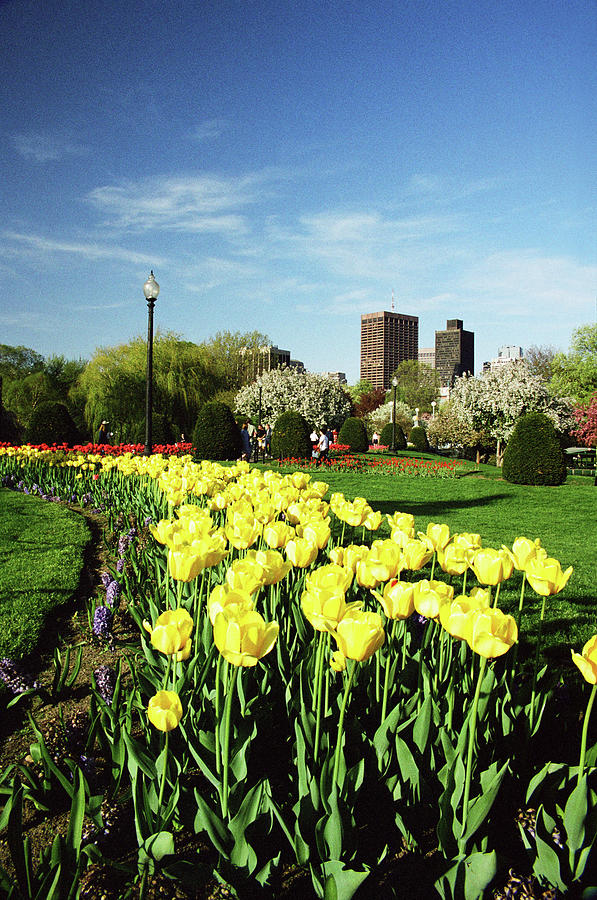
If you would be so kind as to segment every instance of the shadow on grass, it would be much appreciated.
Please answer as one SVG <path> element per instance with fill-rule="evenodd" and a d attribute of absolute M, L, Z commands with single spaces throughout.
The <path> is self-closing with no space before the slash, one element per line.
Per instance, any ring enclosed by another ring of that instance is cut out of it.
<path fill-rule="evenodd" d="M 399 508 L 401 512 L 416 514 L 422 513 L 436 517 L 450 510 L 494 505 L 505 499 L 510 499 L 510 495 L 505 493 L 496 493 L 491 496 L 463 499 L 453 499 L 438 501 L 423 500 L 415 502 L 406 500 L 402 502 L 394 500 L 389 502 L 370 501 L 370 505 L 374 510 L 378 510 L 385 514 L 392 514 Z"/>

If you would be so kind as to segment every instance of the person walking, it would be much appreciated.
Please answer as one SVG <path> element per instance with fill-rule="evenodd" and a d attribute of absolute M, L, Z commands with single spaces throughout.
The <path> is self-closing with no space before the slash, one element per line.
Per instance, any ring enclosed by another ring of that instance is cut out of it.
<path fill-rule="evenodd" d="M 101 423 L 98 433 L 97 444 L 109 444 L 109 435 L 107 427 L 110 424 L 106 421 L 104 419 Z"/>
<path fill-rule="evenodd" d="M 251 457 L 251 438 L 248 429 L 248 423 L 244 422 L 241 429 L 241 437 L 242 455 L 242 459 L 249 462 Z"/>
<path fill-rule="evenodd" d="M 320 432 L 318 442 L 319 460 L 319 464 L 324 461 L 327 461 L 329 453 L 329 439 L 327 433 L 327 427 L 324 425 Z"/>

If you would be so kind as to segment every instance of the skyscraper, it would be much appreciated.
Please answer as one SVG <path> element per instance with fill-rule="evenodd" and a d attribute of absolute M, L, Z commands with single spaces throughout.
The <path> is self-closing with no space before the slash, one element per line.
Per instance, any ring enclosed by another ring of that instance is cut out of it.
<path fill-rule="evenodd" d="M 394 312 L 384 311 L 361 315 L 361 354 L 360 377 L 370 383 L 373 388 L 386 390 L 390 388 L 392 376 L 400 362 L 412 359 L 416 360 L 418 356 L 418 317 Z"/>
<path fill-rule="evenodd" d="M 463 329 L 463 321 L 458 319 L 447 320 L 446 330 L 435 332 L 435 368 L 439 372 L 441 386 L 451 388 L 456 377 L 467 373 L 474 374 L 474 333 Z"/>

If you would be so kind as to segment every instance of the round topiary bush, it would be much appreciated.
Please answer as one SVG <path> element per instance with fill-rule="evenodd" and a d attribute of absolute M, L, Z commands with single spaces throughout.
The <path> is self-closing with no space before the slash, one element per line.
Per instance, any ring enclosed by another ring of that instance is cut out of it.
<path fill-rule="evenodd" d="M 365 426 L 361 418 L 354 417 L 350 417 L 346 419 L 341 428 L 338 437 L 338 443 L 348 445 L 351 451 L 356 452 L 366 452 L 369 447 L 369 442 Z"/>
<path fill-rule="evenodd" d="M 206 404 L 200 408 L 192 437 L 192 441 L 195 448 L 195 455 L 198 459 L 219 460 L 227 460 L 238 459 L 242 452 L 240 429 L 230 408 L 224 403 L 213 401 Z"/>
<path fill-rule="evenodd" d="M 566 480 L 566 461 L 553 422 L 543 413 L 534 412 L 526 414 L 519 419 L 509 440 L 504 453 L 502 473 L 505 479 L 511 483 L 534 485 L 560 485 Z"/>
<path fill-rule="evenodd" d="M 383 427 L 380 437 L 380 442 L 383 446 L 392 447 L 393 431 L 393 426 L 391 422 Z M 406 438 L 400 425 L 396 422 L 395 437 L 395 449 L 400 450 L 406 449 L 407 445 Z"/>
<path fill-rule="evenodd" d="M 410 436 L 410 440 L 415 450 L 422 452 L 429 451 L 429 444 L 426 431 L 422 426 L 416 426 L 411 429 Z"/>
<path fill-rule="evenodd" d="M 26 432 L 26 439 L 29 444 L 66 444 L 71 446 L 80 442 L 81 436 L 68 409 L 64 403 L 53 401 L 45 401 L 35 408 L 31 416 Z"/>
<path fill-rule="evenodd" d="M 310 429 L 305 419 L 300 413 L 293 411 L 287 411 L 278 417 L 272 432 L 271 443 L 271 454 L 273 458 L 284 459 L 293 457 L 302 459 L 311 457 L 313 447 L 310 437 Z"/>

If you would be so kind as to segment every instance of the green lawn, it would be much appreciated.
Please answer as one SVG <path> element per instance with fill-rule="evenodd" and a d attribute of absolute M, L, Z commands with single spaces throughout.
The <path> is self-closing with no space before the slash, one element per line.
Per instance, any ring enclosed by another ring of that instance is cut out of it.
<path fill-rule="evenodd" d="M 90 539 L 90 532 L 83 517 L 59 505 L 34 497 L 0 489 L 0 657 L 8 656 L 17 661 L 33 651 L 43 639 L 44 629 L 55 609 L 68 601 L 77 590 L 84 562 L 84 550 Z"/>

